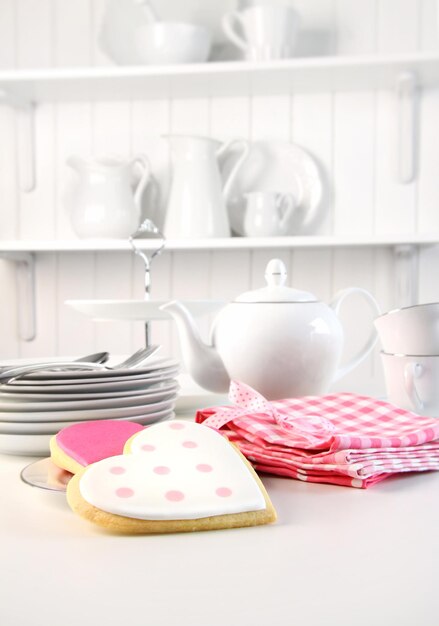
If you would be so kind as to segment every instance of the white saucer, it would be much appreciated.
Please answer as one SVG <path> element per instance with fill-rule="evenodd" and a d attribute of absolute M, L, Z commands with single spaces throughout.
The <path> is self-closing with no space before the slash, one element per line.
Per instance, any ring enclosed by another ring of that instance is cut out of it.
<path fill-rule="evenodd" d="M 33 423 L 29 422 L 8 422 L 0 421 L 0 434 L 5 435 L 39 435 L 46 434 L 53 435 L 57 433 L 62 429 L 82 421 L 73 419 L 68 421 L 41 421 Z M 115 418 L 110 421 L 124 421 L 135 422 L 141 424 L 149 424 L 168 416 L 172 412 L 174 407 L 169 407 L 162 410 L 149 414 L 144 414 L 126 417 Z"/>
<path fill-rule="evenodd" d="M 251 146 L 251 151 L 248 159 L 244 162 L 235 179 L 228 202 L 228 210 L 232 229 L 236 234 L 244 236 L 244 230 L 243 226 L 245 206 L 244 194 L 253 191 L 266 191 L 286 193 L 292 193 L 295 197 L 300 199 L 297 223 L 293 224 L 289 235 L 304 234 L 311 231 L 315 222 L 320 216 L 323 194 L 323 188 L 320 170 L 316 162 L 309 153 L 297 145 L 291 143 L 275 142 L 253 142 Z M 223 172 L 226 176 L 227 162 Z"/>
<path fill-rule="evenodd" d="M 28 414 L 30 418 L 35 412 L 47 412 L 51 414 L 54 412 L 63 411 L 68 413 L 78 411 L 88 411 L 92 410 L 142 406 L 155 406 L 156 403 L 176 398 L 177 387 L 174 390 L 161 392 L 152 395 L 139 395 L 124 397 L 88 400 L 84 400 L 81 398 L 74 400 L 65 400 L 61 397 L 59 401 L 47 401 L 25 402 L 15 401 L 11 402 L 5 401 L 0 397 L 0 411 L 11 414 L 12 419 L 15 413 Z"/>
<path fill-rule="evenodd" d="M 0 412 L 0 420 L 4 422 L 14 423 L 15 422 L 25 422 L 34 423 L 38 422 L 79 421 L 84 421 L 100 419 L 111 419 L 125 417 L 149 416 L 153 415 L 158 411 L 173 409 L 178 394 L 175 393 L 168 399 L 161 402 L 126 407 L 82 410 L 40 411 L 35 411 L 29 412 L 25 411 L 7 412 Z"/>
<path fill-rule="evenodd" d="M 170 301 L 164 301 L 151 300 L 149 301 L 139 300 L 66 300 L 65 303 L 78 311 L 91 317 L 95 320 L 114 320 L 137 321 L 160 320 L 171 320 L 172 318 L 168 312 L 160 310 L 160 306 L 165 304 Z M 190 311 L 193 316 L 200 316 L 209 314 L 217 311 L 227 303 L 221 301 L 201 300 L 195 300 L 193 301 L 182 301 L 182 304 Z"/>
<path fill-rule="evenodd" d="M 45 402 L 49 402 L 54 403 L 60 401 L 77 401 L 100 400 L 113 398 L 116 399 L 129 398 L 139 396 L 148 396 L 148 401 L 154 401 L 159 399 L 160 395 L 176 391 L 179 387 L 178 383 L 174 378 L 160 383 L 156 383 L 145 389 L 137 389 L 117 391 L 103 391 L 95 393 L 46 393 L 46 387 L 41 387 L 41 392 L 30 393 L 24 392 L 21 387 L 19 393 L 14 390 L 9 391 L 6 387 L 2 387 L 0 391 L 0 407 L 2 403 L 25 403 L 27 408 L 30 404 L 36 402 L 40 403 Z"/>

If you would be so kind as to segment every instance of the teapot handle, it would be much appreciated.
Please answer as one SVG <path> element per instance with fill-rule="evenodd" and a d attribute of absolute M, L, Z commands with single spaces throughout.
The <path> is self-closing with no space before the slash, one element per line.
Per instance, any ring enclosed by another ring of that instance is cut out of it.
<path fill-rule="evenodd" d="M 372 326 L 372 330 L 367 340 L 361 349 L 345 364 L 336 371 L 333 381 L 339 380 L 363 361 L 372 350 L 376 343 L 378 338 L 377 330 Z M 360 288 L 353 287 L 339 290 L 330 304 L 338 318 L 340 308 L 343 302 L 349 295 L 356 294 L 362 295 L 366 299 L 374 313 L 378 316 L 382 313 L 380 308 L 376 300 L 367 290 Z"/>
<path fill-rule="evenodd" d="M 141 207 L 141 202 L 143 194 L 145 190 L 151 179 L 152 174 L 150 162 L 146 155 L 140 154 L 135 156 L 131 162 L 132 167 L 139 165 L 143 171 L 141 175 L 140 179 L 134 192 L 134 202 L 136 206 L 140 211 Z"/>
<path fill-rule="evenodd" d="M 249 155 L 250 147 L 249 142 L 243 139 L 232 139 L 222 144 L 216 151 L 216 156 L 219 157 L 223 155 L 233 146 L 241 146 L 241 156 L 237 160 L 226 180 L 223 187 L 223 196 L 226 202 L 228 197 L 233 183 L 240 168 Z"/>

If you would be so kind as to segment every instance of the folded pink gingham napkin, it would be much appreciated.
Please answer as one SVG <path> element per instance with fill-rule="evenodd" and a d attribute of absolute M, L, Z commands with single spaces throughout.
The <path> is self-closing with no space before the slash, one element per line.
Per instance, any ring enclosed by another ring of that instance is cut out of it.
<path fill-rule="evenodd" d="M 393 474 L 405 472 L 423 471 L 439 469 L 439 419 L 420 416 L 379 399 L 348 393 L 338 393 L 322 396 L 309 396 L 269 402 L 255 390 L 245 384 L 233 381 L 230 387 L 229 398 L 232 405 L 204 409 L 197 412 L 196 421 L 217 430 L 234 442 L 257 470 L 312 482 L 321 482 L 365 488 Z"/>

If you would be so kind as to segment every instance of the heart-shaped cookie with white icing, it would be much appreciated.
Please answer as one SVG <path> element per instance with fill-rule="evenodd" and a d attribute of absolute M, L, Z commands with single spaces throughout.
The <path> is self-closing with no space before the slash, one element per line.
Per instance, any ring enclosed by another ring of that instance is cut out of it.
<path fill-rule="evenodd" d="M 73 477 L 67 488 L 67 500 L 72 509 L 81 516 L 112 531 L 126 533 L 152 533 L 183 532 L 265 524 L 275 521 L 276 514 L 264 487 L 254 470 L 240 452 L 223 436 L 206 426 L 182 420 L 174 420 L 153 425 L 134 435 L 125 445 L 124 454 L 104 459 L 85 467 Z"/>

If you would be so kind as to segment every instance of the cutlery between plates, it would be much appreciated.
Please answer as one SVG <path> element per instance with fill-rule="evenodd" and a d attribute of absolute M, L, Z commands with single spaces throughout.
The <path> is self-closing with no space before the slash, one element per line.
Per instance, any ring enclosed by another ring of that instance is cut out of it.
<path fill-rule="evenodd" d="M 150 347 L 140 349 L 122 362 L 110 367 L 101 363 L 93 362 L 86 362 L 85 360 L 58 362 L 49 362 L 13 367 L 6 370 L 0 371 L 0 384 L 6 384 L 26 374 L 31 374 L 39 371 L 90 370 L 106 370 L 110 371 L 124 369 L 133 369 L 140 366 L 158 350 L 161 346 L 148 346 Z"/>

